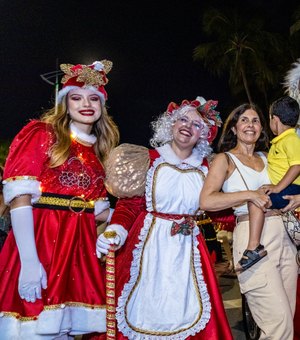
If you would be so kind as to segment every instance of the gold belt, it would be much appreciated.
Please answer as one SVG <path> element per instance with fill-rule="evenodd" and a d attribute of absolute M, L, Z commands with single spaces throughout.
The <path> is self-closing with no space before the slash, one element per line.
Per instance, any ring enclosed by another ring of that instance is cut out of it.
<path fill-rule="evenodd" d="M 76 213 L 89 212 L 91 213 L 94 212 L 94 207 L 95 201 L 91 200 L 87 200 L 81 196 L 74 196 L 62 195 L 47 193 L 43 193 L 37 202 L 32 205 L 37 208 L 41 208 L 61 210 L 69 210 Z"/>

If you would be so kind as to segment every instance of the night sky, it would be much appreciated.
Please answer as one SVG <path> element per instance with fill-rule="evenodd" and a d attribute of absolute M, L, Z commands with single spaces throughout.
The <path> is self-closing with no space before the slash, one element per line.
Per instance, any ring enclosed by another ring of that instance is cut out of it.
<path fill-rule="evenodd" d="M 194 62 L 192 56 L 194 48 L 205 39 L 201 30 L 202 12 L 209 5 L 217 6 L 225 1 L 193 0 L 127 1 L 123 0 L 91 1 L 36 1 L 13 0 L 15 1 L 1 1 L 0 9 L 1 27 L 0 35 L 1 49 L 1 86 L 0 115 L 1 119 L 0 140 L 10 139 L 32 118 L 38 118 L 44 109 L 51 107 L 53 103 L 54 88 L 42 80 L 40 75 L 55 70 L 56 62 L 76 64 L 80 63 L 89 64 L 96 60 L 108 59 L 114 62 L 113 70 L 108 74 L 109 82 L 106 88 L 109 97 L 107 102 L 109 112 L 114 118 L 120 129 L 122 142 L 147 145 L 151 133 L 149 125 L 153 118 L 164 111 L 170 101 L 179 102 L 183 99 L 193 99 L 199 95 L 209 99 L 219 100 L 218 110 L 225 116 L 232 107 L 233 103 L 228 87 L 226 77 L 222 79 L 212 77 L 199 63 Z M 249 6 L 249 15 L 258 11 L 265 12 L 275 28 L 282 29 L 291 15 L 290 4 L 295 8 L 296 0 L 252 1 L 240 1 L 243 6 Z"/>

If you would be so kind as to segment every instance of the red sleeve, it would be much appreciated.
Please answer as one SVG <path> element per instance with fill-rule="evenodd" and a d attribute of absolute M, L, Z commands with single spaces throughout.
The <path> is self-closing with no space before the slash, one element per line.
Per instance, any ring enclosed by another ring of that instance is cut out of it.
<path fill-rule="evenodd" d="M 30 176 L 38 178 L 41 173 L 44 166 L 48 160 L 48 151 L 52 134 L 47 129 L 47 124 L 39 121 L 32 121 L 24 127 L 17 135 L 11 144 L 5 165 L 3 179 L 12 178 L 19 176 Z"/>
<path fill-rule="evenodd" d="M 202 162 L 202 165 L 207 167 L 209 170 L 209 164 L 207 158 L 204 158 Z"/>
<path fill-rule="evenodd" d="M 145 211 L 145 197 L 139 197 L 135 196 L 137 197 L 127 198 L 121 198 L 117 201 L 114 213 L 113 214 L 110 224 L 119 224 L 123 226 L 126 230 L 130 230 L 131 227 L 137 218 L 139 214 L 143 211 Z"/>
<path fill-rule="evenodd" d="M 153 149 L 150 149 L 149 152 L 150 164 L 150 168 L 157 157 L 158 158 L 160 155 L 157 150 Z"/>

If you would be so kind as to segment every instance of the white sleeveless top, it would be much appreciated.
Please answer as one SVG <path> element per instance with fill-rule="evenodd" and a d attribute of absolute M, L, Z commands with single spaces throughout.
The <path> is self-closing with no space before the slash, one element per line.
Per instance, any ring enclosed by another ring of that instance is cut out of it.
<path fill-rule="evenodd" d="M 227 152 L 227 154 L 231 156 L 239 170 L 235 169 L 231 175 L 224 183 L 222 188 L 223 192 L 234 192 L 248 190 L 239 172 L 240 171 L 250 191 L 251 190 L 256 190 L 264 184 L 270 184 L 267 172 L 267 160 L 265 156 L 262 152 L 256 152 L 262 159 L 265 165 L 262 171 L 257 171 L 243 164 L 236 156 L 231 153 Z M 233 207 L 234 213 L 237 216 L 248 214 L 247 203 L 239 206 Z"/>

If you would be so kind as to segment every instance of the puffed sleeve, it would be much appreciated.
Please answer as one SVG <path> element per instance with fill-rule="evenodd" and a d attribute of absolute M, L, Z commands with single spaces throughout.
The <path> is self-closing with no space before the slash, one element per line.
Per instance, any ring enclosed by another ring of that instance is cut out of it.
<path fill-rule="evenodd" d="M 143 196 L 145 192 L 146 175 L 149 168 L 150 161 L 148 148 L 132 144 L 128 144 L 124 143 L 115 148 L 110 154 L 105 164 L 106 174 L 105 185 L 109 193 L 116 197 L 121 198 L 139 196 Z"/>
<path fill-rule="evenodd" d="M 48 153 L 51 138 L 51 132 L 47 129 L 47 125 L 44 123 L 39 121 L 33 120 L 24 127 L 16 136 L 11 144 L 5 165 L 3 177 L 3 192 L 5 203 L 9 204 L 17 195 L 28 194 L 32 195 L 32 203 L 38 200 L 41 194 L 40 187 L 39 177 L 49 158 Z"/>
<path fill-rule="evenodd" d="M 126 198 L 122 198 L 118 199 L 110 224 L 117 224 L 129 231 L 131 227 L 134 223 L 141 212 L 145 211 L 146 205 L 145 200 L 145 196 L 141 197 L 135 196 L 137 197 Z"/>

